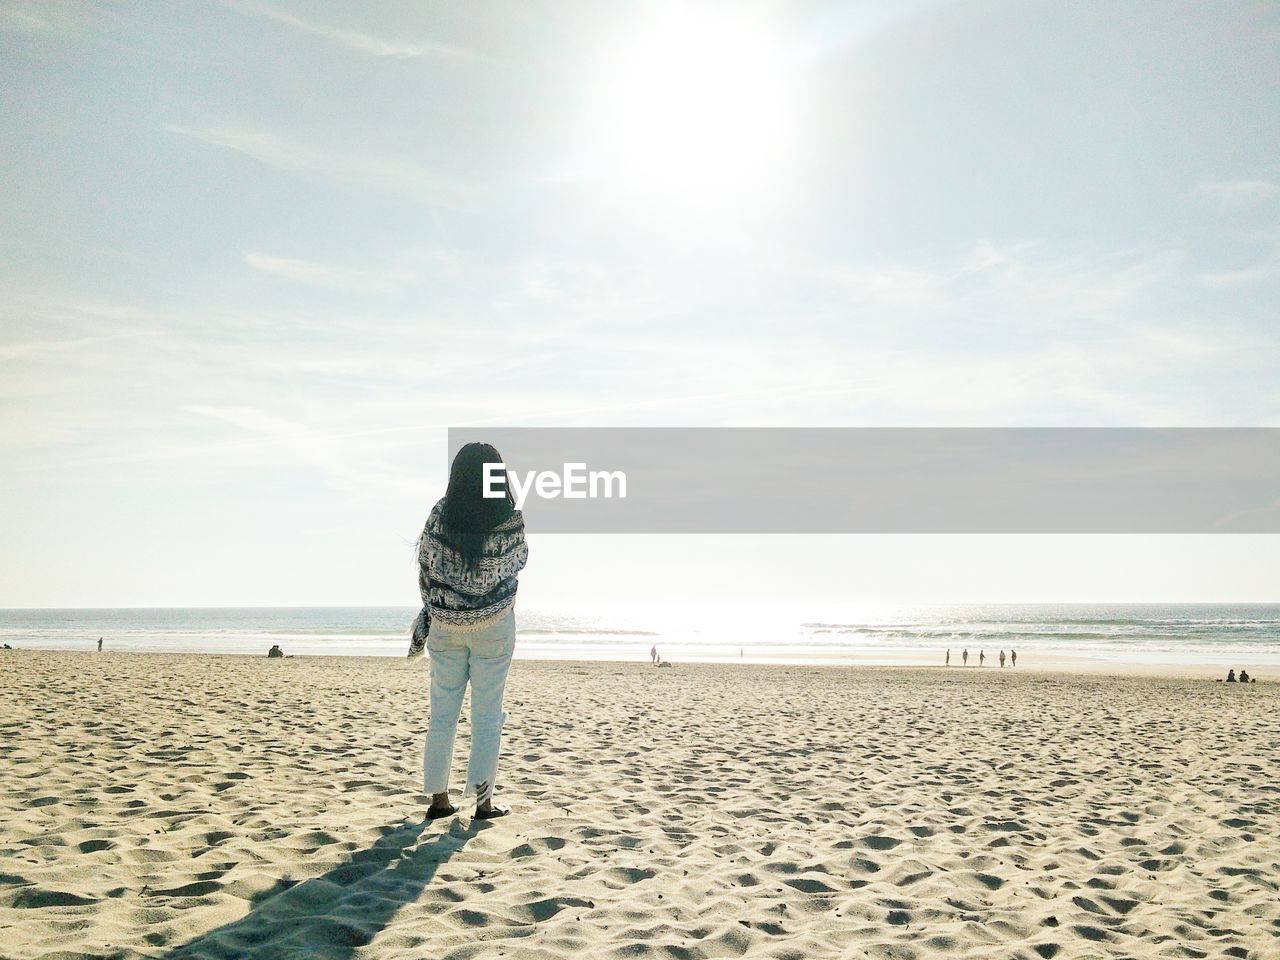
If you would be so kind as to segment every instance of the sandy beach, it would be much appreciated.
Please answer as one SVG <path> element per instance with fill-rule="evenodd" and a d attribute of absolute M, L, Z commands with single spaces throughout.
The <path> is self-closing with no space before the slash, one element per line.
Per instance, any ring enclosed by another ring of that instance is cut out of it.
<path fill-rule="evenodd" d="M 1263 682 L 1245 688 L 1181 677 L 926 669 L 626 664 L 518 661 L 512 670 L 499 792 L 515 815 L 482 825 L 466 816 L 425 824 L 419 786 L 427 665 L 388 660 L 17 651 L 0 654 L 0 956 L 14 960 L 84 957 L 441 958 L 540 957 L 1137 958 L 1280 957 L 1280 686 Z M 465 721 L 454 768 L 465 761 Z"/>

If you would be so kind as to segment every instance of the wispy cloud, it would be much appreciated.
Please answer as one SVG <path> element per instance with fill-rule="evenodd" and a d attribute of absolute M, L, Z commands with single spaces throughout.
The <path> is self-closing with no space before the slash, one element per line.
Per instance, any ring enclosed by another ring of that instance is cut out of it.
<path fill-rule="evenodd" d="M 222 0 L 224 6 L 251 15 L 265 18 L 300 31 L 338 44 L 349 49 L 373 56 L 406 59 L 430 54 L 449 56 L 473 56 L 472 51 L 449 44 L 428 40 L 389 39 L 361 31 L 315 21 L 272 6 L 247 0 Z M 357 6 L 350 9 L 363 9 Z"/>
<path fill-rule="evenodd" d="M 78 24 L 77 12 L 74 4 L 54 0 L 38 3 L 4 0 L 0 5 L 0 31 L 10 31 L 24 33 L 45 33 L 70 29 Z"/>
<path fill-rule="evenodd" d="M 821 264 L 805 269 L 810 277 L 830 285 L 830 304 L 854 306 L 884 318 L 901 315 L 904 323 L 931 325 L 936 331 L 950 333 L 976 326 L 991 329 L 1006 325 L 1011 335 L 1033 329 L 1066 334 L 1080 321 L 1124 321 L 1145 306 L 1148 296 L 1176 279 L 1184 257 L 1172 250 L 1114 252 L 1103 255 L 1053 255 L 1030 243 L 1002 246 L 981 242 L 953 257 L 950 263 L 924 264 L 871 262 L 852 266 Z"/>
<path fill-rule="evenodd" d="M 0 363 L 31 359 L 44 355 L 65 355 L 69 352 L 82 348 L 114 341 L 147 335 L 146 331 L 83 337 L 72 339 L 31 341 L 0 344 Z"/>
<path fill-rule="evenodd" d="M 1236 269 L 1204 272 L 1197 275 L 1195 279 L 1202 286 L 1214 288 L 1227 288 L 1245 286 L 1280 279 L 1280 249 L 1270 255 L 1247 266 Z"/>
<path fill-rule="evenodd" d="M 188 412 L 225 423 L 249 434 L 250 438 L 283 448 L 294 460 L 321 469 L 335 488 L 361 496 L 405 496 L 419 492 L 422 484 L 421 478 L 397 470 L 344 442 L 348 437 L 309 430 L 305 426 L 250 406 L 219 407 L 204 405 L 191 405 L 186 408 Z"/>
<path fill-rule="evenodd" d="M 1191 192 L 1193 197 L 1225 207 L 1235 207 L 1280 199 L 1280 185 L 1268 179 L 1254 178 L 1241 178 L 1225 180 L 1200 182 Z"/>
<path fill-rule="evenodd" d="M 1210 423 L 1226 409 L 1205 401 L 1202 387 L 1234 371 L 1243 381 L 1264 369 L 1258 358 L 1274 348 L 1274 337 L 1242 321 L 1207 329 L 1202 322 L 1205 292 L 1197 290 L 1187 254 L 1175 249 L 1123 250 L 1065 255 L 1041 244 L 996 245 L 984 243 L 932 263 L 815 264 L 809 274 L 813 300 L 821 305 L 822 323 L 793 323 L 790 342 L 810 336 L 808 364 L 814 383 L 837 376 L 840 367 L 875 378 L 874 389 L 860 392 L 846 415 L 879 423 L 1100 424 L 1152 425 Z"/>
<path fill-rule="evenodd" d="M 270 167 L 311 179 L 410 195 L 423 202 L 443 207 L 458 208 L 470 191 L 460 184 L 439 176 L 415 162 L 373 153 L 338 149 L 305 143 L 270 132 L 226 125 L 178 125 L 170 125 L 169 130 L 219 148 L 234 151 Z"/>
<path fill-rule="evenodd" d="M 358 265 L 322 263 L 300 258 L 274 255 L 252 251 L 245 253 L 245 263 L 255 270 L 294 283 L 330 290 L 356 293 L 387 294 L 397 293 L 419 285 L 429 278 L 452 269 L 457 259 L 450 251 L 436 249 L 411 251 L 386 264 Z"/>

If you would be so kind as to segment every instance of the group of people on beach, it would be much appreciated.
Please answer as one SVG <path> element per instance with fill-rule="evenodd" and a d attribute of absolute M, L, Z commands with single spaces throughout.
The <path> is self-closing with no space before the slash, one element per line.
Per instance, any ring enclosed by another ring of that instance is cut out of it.
<path fill-rule="evenodd" d="M 1008 661 L 1011 667 L 1016 667 L 1017 663 L 1017 651 L 1010 649 Z M 999 667 L 1003 669 L 1006 665 L 1006 655 L 1003 649 L 998 654 Z M 961 653 L 962 665 L 967 666 L 970 655 L 966 647 Z M 985 650 L 979 650 L 978 663 L 980 667 L 985 666 Z M 950 666 L 951 658 L 951 651 L 949 647 L 946 651 L 944 663 L 946 666 Z"/>
<path fill-rule="evenodd" d="M 1230 683 L 1256 683 L 1256 679 L 1250 677 L 1246 669 L 1241 668 L 1238 679 L 1234 669 L 1229 669 L 1225 682 Z"/>

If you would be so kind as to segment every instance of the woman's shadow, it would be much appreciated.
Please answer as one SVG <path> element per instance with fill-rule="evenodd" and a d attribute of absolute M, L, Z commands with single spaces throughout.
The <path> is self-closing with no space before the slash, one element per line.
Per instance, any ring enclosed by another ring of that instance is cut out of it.
<path fill-rule="evenodd" d="M 485 823 L 473 820 L 468 827 L 454 820 L 448 830 L 418 846 L 418 841 L 428 822 L 390 824 L 379 829 L 382 835 L 371 847 L 353 854 L 349 860 L 321 876 L 301 882 L 283 880 L 253 899 L 249 915 L 207 933 L 162 955 L 167 960 L 223 960 L 298 956 L 326 960 L 350 960 L 358 949 L 368 944 L 404 905 L 416 900 L 440 867 L 484 827 Z"/>

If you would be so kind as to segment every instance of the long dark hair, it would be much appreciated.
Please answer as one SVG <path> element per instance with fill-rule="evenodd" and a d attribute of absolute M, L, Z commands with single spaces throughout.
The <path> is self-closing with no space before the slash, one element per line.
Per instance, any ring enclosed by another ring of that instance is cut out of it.
<path fill-rule="evenodd" d="M 505 491 L 505 497 L 484 497 L 484 467 L 488 463 L 501 464 L 505 461 L 491 444 L 474 442 L 461 447 L 452 462 L 442 515 L 444 538 L 470 561 L 479 560 L 487 534 L 510 517 L 514 511 L 514 498 L 504 470 L 497 472 L 493 486 Z"/>

